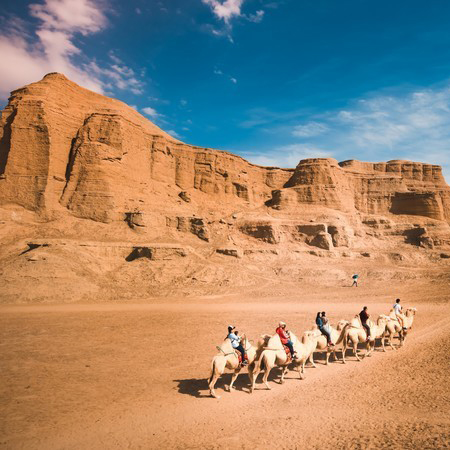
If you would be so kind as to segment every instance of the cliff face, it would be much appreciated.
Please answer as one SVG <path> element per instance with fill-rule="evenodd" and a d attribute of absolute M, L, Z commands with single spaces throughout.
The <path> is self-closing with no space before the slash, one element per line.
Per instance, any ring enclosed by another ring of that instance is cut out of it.
<path fill-rule="evenodd" d="M 330 158 L 313 158 L 300 161 L 295 170 L 256 166 L 231 153 L 187 145 L 172 137 L 125 104 L 83 89 L 60 74 L 49 74 L 42 80 L 13 92 L 0 120 L 0 258 L 0 277 L 9 287 L 9 302 L 26 294 L 30 299 L 51 297 L 50 286 L 71 291 L 74 298 L 81 294 L 80 283 L 91 293 L 107 290 L 106 297 L 116 295 L 117 286 L 135 286 L 135 295 L 169 291 L 175 286 L 185 286 L 189 292 L 199 284 L 212 286 L 211 293 L 227 283 L 257 286 L 261 279 L 273 279 L 274 273 L 317 280 L 319 269 L 310 270 L 316 257 L 340 258 L 340 265 L 352 260 L 365 260 L 397 264 L 401 261 L 416 265 L 420 258 L 441 265 L 450 260 L 450 189 L 443 177 L 439 166 L 398 160 L 381 163 L 350 161 L 339 162 Z M 40 289 L 25 282 L 31 278 L 40 282 Z M 29 284 L 29 294 L 22 291 Z"/>
<path fill-rule="evenodd" d="M 126 213 L 150 209 L 154 200 L 156 183 L 164 183 L 182 191 L 197 190 L 216 202 L 243 202 L 251 208 L 267 203 L 275 208 L 296 210 L 301 204 L 315 204 L 347 212 L 357 211 L 373 214 L 399 214 L 420 215 L 439 220 L 450 220 L 450 191 L 443 178 L 439 166 L 403 161 L 390 161 L 386 163 L 364 163 L 352 160 L 339 163 L 331 159 L 310 159 L 301 161 L 295 170 L 259 167 L 229 153 L 186 145 L 171 137 L 127 105 L 83 89 L 60 74 L 49 74 L 40 81 L 13 92 L 8 105 L 2 114 L 0 149 L 0 202 L 17 204 L 51 218 L 57 212 L 105 222 L 122 219 Z"/>
<path fill-rule="evenodd" d="M 303 205 L 317 205 L 347 213 L 417 215 L 443 221 L 450 221 L 450 189 L 445 182 L 439 166 L 405 161 L 391 161 L 384 163 L 365 163 L 352 160 L 339 163 L 332 159 L 303 159 L 295 169 L 266 168 L 253 165 L 239 157 L 225 152 L 186 145 L 170 136 L 125 104 L 81 88 L 60 74 L 52 73 L 42 80 L 13 92 L 8 105 L 2 113 L 0 135 L 0 204 L 16 204 L 37 212 L 43 217 L 51 218 L 66 214 L 102 222 L 121 221 L 129 214 L 150 211 L 156 202 L 171 207 L 164 189 L 198 193 L 203 201 L 233 207 L 236 203 L 251 209 L 267 205 L 274 209 L 299 212 Z"/>
<path fill-rule="evenodd" d="M 272 189 L 283 185 L 289 177 L 291 170 L 271 169 L 254 166 L 236 155 L 186 145 L 171 137 L 127 105 L 83 89 L 59 74 L 49 74 L 40 81 L 13 92 L 8 105 L 2 114 L 0 152 L 0 203 L 15 203 L 50 217 L 63 207 L 78 217 L 107 221 L 118 219 L 127 211 L 151 207 L 154 182 L 166 183 L 183 190 L 195 189 L 208 195 L 245 201 L 254 204 L 262 203 L 269 198 Z"/>

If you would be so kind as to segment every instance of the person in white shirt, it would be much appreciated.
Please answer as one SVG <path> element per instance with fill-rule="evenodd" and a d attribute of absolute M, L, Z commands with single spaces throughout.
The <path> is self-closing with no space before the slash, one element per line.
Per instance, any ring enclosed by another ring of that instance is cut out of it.
<path fill-rule="evenodd" d="M 235 331 L 235 327 L 229 324 L 228 329 L 228 333 L 227 337 L 231 342 L 232 348 L 238 350 L 242 355 L 242 365 L 248 365 L 248 359 L 246 355 L 245 350 L 241 344 L 241 339 L 238 335 L 238 331 Z"/>
<path fill-rule="evenodd" d="M 397 318 L 397 319 L 404 330 L 406 330 L 406 327 L 404 326 L 404 322 L 402 310 L 402 306 L 400 304 L 400 299 L 396 299 L 396 303 L 393 306 L 394 311 Z"/>

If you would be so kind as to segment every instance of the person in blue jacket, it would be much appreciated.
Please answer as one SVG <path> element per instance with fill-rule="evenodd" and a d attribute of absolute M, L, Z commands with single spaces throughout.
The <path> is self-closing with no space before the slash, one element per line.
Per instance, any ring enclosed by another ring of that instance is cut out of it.
<path fill-rule="evenodd" d="M 324 317 L 328 322 L 328 318 L 327 320 L 325 312 L 318 312 L 316 318 L 316 324 L 321 332 L 327 339 L 328 346 L 332 346 L 333 345 L 331 339 L 330 333 L 325 329 L 324 325 Z"/>

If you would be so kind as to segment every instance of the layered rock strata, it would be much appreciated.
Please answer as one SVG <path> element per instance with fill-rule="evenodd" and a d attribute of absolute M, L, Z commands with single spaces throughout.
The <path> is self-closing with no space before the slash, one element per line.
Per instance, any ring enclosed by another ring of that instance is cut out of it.
<path fill-rule="evenodd" d="M 8 105 L 2 113 L 0 132 L 0 205 L 15 204 L 36 212 L 43 218 L 51 219 L 67 215 L 106 223 L 125 221 L 134 229 L 145 227 L 144 219 L 157 203 L 169 211 L 181 198 L 185 207 L 198 211 L 200 203 L 232 210 L 238 204 L 244 209 L 269 208 L 301 215 L 304 207 L 314 205 L 348 214 L 414 215 L 450 222 L 450 189 L 445 182 L 439 166 L 405 161 L 391 161 L 384 163 L 365 163 L 352 160 L 339 163 L 331 158 L 303 159 L 294 170 L 256 166 L 233 154 L 184 144 L 166 133 L 125 104 L 81 88 L 60 74 L 51 73 L 38 82 L 12 92 Z M 178 222 L 175 227 L 180 231 L 189 230 L 207 242 L 210 236 L 199 218 Z M 280 239 L 264 224 L 255 224 L 253 229 L 246 227 L 243 232 L 252 235 L 259 234 L 270 243 Z M 336 230 L 329 235 L 335 246 L 349 240 Z"/>

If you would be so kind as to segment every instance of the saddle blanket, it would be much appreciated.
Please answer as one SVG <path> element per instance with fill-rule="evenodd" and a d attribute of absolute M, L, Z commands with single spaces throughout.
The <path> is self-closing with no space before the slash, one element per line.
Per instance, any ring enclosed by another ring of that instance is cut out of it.
<path fill-rule="evenodd" d="M 291 362 L 292 361 L 292 357 L 290 351 L 288 346 L 287 348 L 287 346 L 283 344 L 283 347 L 285 351 L 287 358 L 288 362 Z"/>
<path fill-rule="evenodd" d="M 242 365 L 243 360 L 242 362 L 242 355 L 240 351 L 238 350 L 234 350 L 234 352 L 238 359 L 240 365 L 241 363 Z M 248 361 L 248 358 L 244 359 L 247 361 Z"/>

